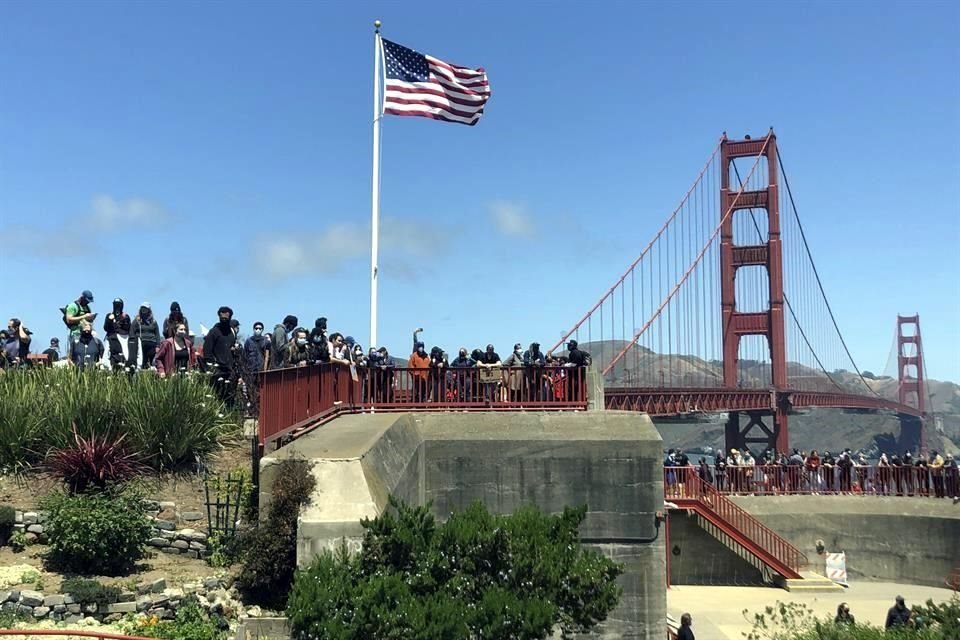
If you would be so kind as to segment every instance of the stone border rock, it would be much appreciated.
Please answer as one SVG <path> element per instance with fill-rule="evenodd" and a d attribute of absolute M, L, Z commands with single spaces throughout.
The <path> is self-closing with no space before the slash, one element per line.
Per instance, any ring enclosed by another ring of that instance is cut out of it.
<path fill-rule="evenodd" d="M 166 579 L 162 578 L 137 585 L 136 591 L 121 591 L 117 602 L 99 606 L 95 604 L 80 604 L 69 594 L 46 594 L 33 590 L 0 590 L 0 611 L 11 613 L 40 620 L 47 619 L 59 622 L 76 623 L 86 618 L 92 618 L 107 624 L 118 621 L 128 614 L 139 613 L 164 619 L 173 619 L 177 610 L 188 596 L 195 596 L 200 606 L 206 610 L 229 618 L 258 617 L 263 613 L 259 607 L 246 608 L 240 600 L 232 574 L 205 578 L 198 582 L 186 583 L 177 588 L 167 588 Z"/>

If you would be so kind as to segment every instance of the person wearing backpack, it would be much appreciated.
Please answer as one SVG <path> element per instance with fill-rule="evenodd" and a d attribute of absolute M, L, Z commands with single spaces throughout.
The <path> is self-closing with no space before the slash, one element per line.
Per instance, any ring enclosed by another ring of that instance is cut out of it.
<path fill-rule="evenodd" d="M 89 304 L 94 301 L 93 293 L 89 290 L 84 290 L 76 301 L 70 303 L 61 309 L 63 316 L 63 321 L 69 330 L 71 338 L 79 337 L 81 330 L 80 323 L 84 321 L 91 322 L 95 319 L 97 314 L 91 312 Z"/>

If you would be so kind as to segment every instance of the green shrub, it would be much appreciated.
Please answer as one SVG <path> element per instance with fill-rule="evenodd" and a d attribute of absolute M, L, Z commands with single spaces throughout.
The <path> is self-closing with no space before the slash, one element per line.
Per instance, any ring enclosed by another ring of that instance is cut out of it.
<path fill-rule="evenodd" d="M 289 459 L 281 462 L 271 489 L 272 497 L 265 520 L 261 521 L 256 528 L 247 534 L 244 545 L 248 550 L 237 584 L 246 602 L 256 603 L 276 609 L 283 609 L 292 586 L 296 567 L 296 545 L 297 523 L 300 508 L 308 502 L 315 487 L 315 479 L 311 472 L 312 464 L 302 459 Z"/>
<path fill-rule="evenodd" d="M 118 587 L 111 585 L 105 585 L 95 580 L 76 577 L 72 577 L 64 580 L 61 586 L 61 592 L 70 594 L 78 604 L 84 605 L 89 604 L 95 604 L 102 606 L 117 602 L 121 591 Z"/>
<path fill-rule="evenodd" d="M 144 462 L 159 470 L 173 470 L 191 467 L 205 460 L 227 441 L 236 438 L 241 432 L 240 414 L 228 410 L 213 392 L 204 375 L 193 374 L 162 379 L 150 374 L 129 375 L 93 370 L 79 371 L 72 368 L 34 368 L 23 370 L 10 370 L 0 379 L 0 458 L 0 471 L 17 472 L 43 460 L 49 449 L 65 449 L 75 442 L 74 429 L 84 437 L 98 436 L 111 442 L 128 433 L 125 445 L 142 456 Z"/>
<path fill-rule="evenodd" d="M 202 609 L 194 597 L 188 597 L 177 610 L 174 620 L 158 620 L 152 617 L 146 617 L 129 623 L 123 630 L 127 633 L 142 637 L 155 638 L 163 640 L 222 640 L 226 638 L 229 625 L 227 621 L 220 616 L 209 614 Z"/>
<path fill-rule="evenodd" d="M 14 508 L 9 506 L 0 506 L 0 546 L 4 546 L 9 542 L 14 530 L 15 518 L 16 513 Z"/>
<path fill-rule="evenodd" d="M 424 638 L 521 640 L 548 637 L 557 627 L 565 635 L 587 632 L 601 622 L 618 603 L 621 591 L 616 582 L 624 567 L 580 545 L 578 530 L 587 508 L 567 509 L 559 516 L 547 515 L 532 507 L 524 507 L 511 516 L 493 516 L 478 502 L 438 525 L 427 507 L 413 508 L 391 499 L 396 515 L 389 512 L 361 523 L 366 530 L 360 555 L 352 557 L 345 548 L 321 554 L 308 569 L 298 574 L 286 609 L 295 637 L 316 640 L 375 638 Z"/>
<path fill-rule="evenodd" d="M 141 496 L 133 492 L 117 493 L 104 493 L 71 495 L 53 494 L 44 500 L 43 507 L 49 514 L 45 523 L 45 532 L 49 546 L 45 559 L 52 568 L 65 573 L 109 575 L 122 575 L 131 571 L 137 561 L 145 557 L 145 545 L 151 534 L 151 527 L 142 509 Z"/>

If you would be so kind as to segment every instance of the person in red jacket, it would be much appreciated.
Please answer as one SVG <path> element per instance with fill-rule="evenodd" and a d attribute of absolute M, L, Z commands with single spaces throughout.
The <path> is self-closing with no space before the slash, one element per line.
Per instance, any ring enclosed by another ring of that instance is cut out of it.
<path fill-rule="evenodd" d="M 168 373 L 190 371 L 196 366 L 196 355 L 191 342 L 187 336 L 187 327 L 183 322 L 176 324 L 173 336 L 162 341 L 157 350 L 154 360 L 154 364 L 160 377 L 165 377 Z"/>

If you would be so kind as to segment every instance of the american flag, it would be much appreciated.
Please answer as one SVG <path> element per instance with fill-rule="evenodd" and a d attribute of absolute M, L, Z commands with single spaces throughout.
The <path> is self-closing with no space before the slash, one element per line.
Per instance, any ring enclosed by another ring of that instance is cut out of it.
<path fill-rule="evenodd" d="M 490 87 L 485 71 L 457 66 L 383 39 L 383 54 L 386 81 L 383 113 L 402 116 L 417 116 L 470 125 L 477 123 L 490 96 Z"/>

